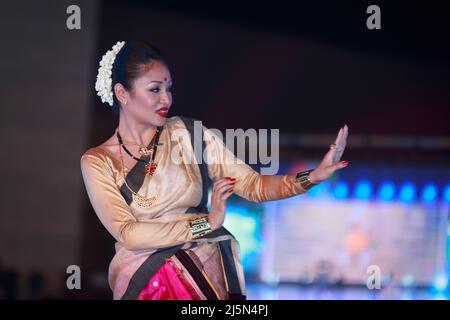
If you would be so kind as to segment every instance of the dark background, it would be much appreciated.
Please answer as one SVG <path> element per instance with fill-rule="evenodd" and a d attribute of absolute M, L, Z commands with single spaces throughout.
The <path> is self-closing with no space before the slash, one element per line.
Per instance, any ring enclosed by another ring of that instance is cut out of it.
<path fill-rule="evenodd" d="M 449 18 L 443 2 L 392 1 L 387 3 L 364 1 L 317 2 L 313 4 L 292 3 L 284 1 L 258 5 L 235 1 L 219 4 L 155 1 L 150 4 L 145 1 L 128 1 L 125 6 L 121 1 L 106 1 L 101 16 L 100 56 L 116 39 L 145 39 L 158 45 L 169 57 L 177 84 L 176 99 L 178 111 L 207 120 L 215 127 L 269 128 L 276 124 L 281 130 L 291 132 L 321 132 L 328 127 L 331 134 L 342 122 L 349 122 L 355 132 L 393 134 L 449 134 L 448 92 L 449 50 Z M 368 30 L 365 23 L 368 16 L 364 11 L 370 3 L 381 6 L 382 30 Z"/>
<path fill-rule="evenodd" d="M 105 279 L 108 265 L 114 252 L 113 241 L 98 221 L 87 198 L 81 179 L 78 161 L 85 150 L 102 142 L 111 135 L 115 127 L 111 110 L 96 95 L 94 87 L 98 64 L 103 54 L 118 41 L 133 39 L 151 42 L 161 49 L 168 58 L 174 82 L 174 103 L 170 114 L 195 117 L 211 128 L 278 128 L 281 134 L 281 160 L 288 161 L 301 158 L 318 160 L 344 122 L 350 127 L 349 145 L 344 158 L 354 166 L 413 168 L 436 166 L 447 170 L 450 157 L 450 54 L 449 50 L 450 14 L 444 1 L 343 1 L 297 2 L 279 1 L 266 3 L 237 1 L 216 2 L 160 1 L 17 1 L 4 4 L 1 13 L 2 50 L 1 57 L 1 95 L 5 98 L 1 107 L 1 141 L 4 148 L 1 165 L 3 177 L 0 233 L 0 269 L 16 272 L 17 289 L 11 298 L 27 298 L 28 278 L 35 270 L 50 282 L 46 289 L 54 297 L 79 298 L 111 298 Z M 83 271 L 83 291 L 64 291 L 65 268 L 71 264 L 79 265 Z M 82 30 L 70 31 L 65 27 L 66 9 L 71 3 L 79 5 L 82 12 Z M 371 3 L 381 7 L 381 30 L 368 30 L 366 9 Z M 306 135 L 324 138 L 315 144 L 304 144 L 300 138 Z M 384 143 L 374 144 L 373 137 L 385 137 Z"/>
<path fill-rule="evenodd" d="M 118 39 L 144 39 L 156 44 L 168 55 L 175 84 L 175 92 L 172 114 L 181 114 L 202 119 L 207 126 L 221 129 L 230 128 L 279 128 L 282 134 L 296 133 L 335 134 L 340 126 L 347 122 L 352 133 L 367 139 L 367 135 L 428 136 L 444 136 L 449 134 L 450 126 L 449 67 L 450 59 L 448 39 L 450 24 L 443 2 L 428 3 L 416 1 L 381 2 L 353 1 L 302 3 L 295 4 L 285 1 L 256 5 L 250 2 L 194 3 L 155 1 L 151 3 L 139 1 L 128 2 L 125 6 L 119 1 L 106 1 L 101 14 L 99 57 Z M 366 9 L 372 3 L 381 7 L 382 30 L 369 30 L 366 26 Z M 361 147 L 349 152 L 366 160 L 374 160 L 374 154 L 367 156 L 368 142 Z M 443 161 L 442 152 L 424 151 L 429 162 L 431 157 L 437 162 Z M 406 152 L 389 149 L 390 157 L 401 160 Z M 409 148 L 409 155 L 421 162 L 423 156 Z M 96 107 L 101 114 L 108 112 L 95 97 Z"/>

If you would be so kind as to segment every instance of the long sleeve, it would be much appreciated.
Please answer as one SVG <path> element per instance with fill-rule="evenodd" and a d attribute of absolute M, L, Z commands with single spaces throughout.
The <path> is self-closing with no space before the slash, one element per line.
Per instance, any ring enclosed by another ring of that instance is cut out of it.
<path fill-rule="evenodd" d="M 206 154 L 208 165 L 208 173 L 211 179 L 215 181 L 224 177 L 231 177 L 237 179 L 236 184 L 234 189 L 236 194 L 250 201 L 256 202 L 260 202 L 276 200 L 292 197 L 306 192 L 295 180 L 295 176 L 289 175 L 262 175 L 258 173 L 228 150 L 222 140 L 213 132 L 204 128 L 206 145 L 207 150 Z"/>
<path fill-rule="evenodd" d="M 92 155 L 84 155 L 81 159 L 81 169 L 88 196 L 95 211 L 98 217 L 104 226 L 117 241 L 122 243 L 128 250 L 143 249 L 153 249 L 175 245 L 192 240 L 192 235 L 190 230 L 188 221 L 164 222 L 166 223 L 146 221 L 142 222 L 137 220 L 133 215 L 128 205 L 122 196 L 119 189 L 115 183 L 111 170 L 101 159 Z"/>

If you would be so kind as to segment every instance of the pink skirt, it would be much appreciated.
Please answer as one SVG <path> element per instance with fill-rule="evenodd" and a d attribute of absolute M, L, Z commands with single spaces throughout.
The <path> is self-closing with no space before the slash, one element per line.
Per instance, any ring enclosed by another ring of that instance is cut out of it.
<path fill-rule="evenodd" d="M 161 268 L 153 275 L 144 289 L 142 289 L 137 299 L 140 300 L 200 300 L 211 299 L 215 300 L 220 299 L 220 291 L 211 279 L 206 271 L 202 268 L 198 268 L 197 264 L 191 259 L 187 253 L 180 251 L 165 262 Z"/>

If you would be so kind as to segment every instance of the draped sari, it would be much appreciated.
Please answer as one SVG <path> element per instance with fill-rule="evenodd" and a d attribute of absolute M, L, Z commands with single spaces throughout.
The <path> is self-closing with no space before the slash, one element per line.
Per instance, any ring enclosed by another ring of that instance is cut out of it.
<path fill-rule="evenodd" d="M 90 201 L 99 219 L 116 241 L 116 253 L 110 264 L 108 280 L 115 299 L 180 299 L 187 300 L 218 299 L 246 299 L 244 272 L 240 259 L 239 244 L 233 235 L 223 227 L 199 238 L 193 239 L 189 223 L 191 219 L 208 215 L 207 207 L 208 179 L 216 181 L 224 177 L 237 178 L 233 193 L 248 200 L 258 202 L 287 198 L 305 192 L 292 175 L 260 175 L 226 148 L 222 140 L 210 130 L 200 125 L 200 130 L 194 130 L 194 119 L 171 117 L 160 131 L 158 148 L 155 161 L 159 164 L 153 178 L 145 174 L 144 164 L 138 161 L 133 168 L 122 167 L 121 162 L 100 146 L 87 150 L 80 159 L 83 178 Z M 157 201 L 150 207 L 141 207 L 133 200 L 132 193 L 125 183 L 125 178 L 129 188 L 148 197 L 158 195 Z M 205 154 L 202 160 L 203 149 Z"/>

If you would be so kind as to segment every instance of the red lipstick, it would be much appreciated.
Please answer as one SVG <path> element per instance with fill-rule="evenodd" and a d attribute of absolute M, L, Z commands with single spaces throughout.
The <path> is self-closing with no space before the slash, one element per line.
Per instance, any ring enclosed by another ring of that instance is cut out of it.
<path fill-rule="evenodd" d="M 161 117 L 166 118 L 168 117 L 168 113 L 169 109 L 168 107 L 162 107 L 158 109 L 157 108 L 156 113 Z"/>

